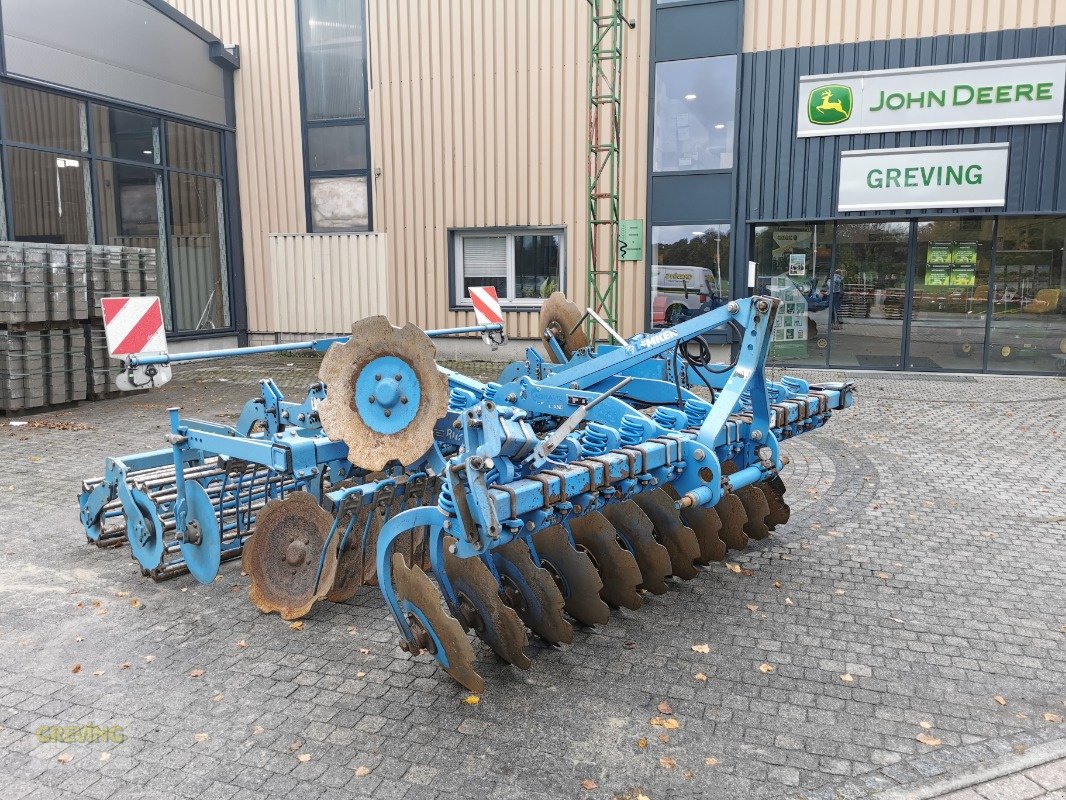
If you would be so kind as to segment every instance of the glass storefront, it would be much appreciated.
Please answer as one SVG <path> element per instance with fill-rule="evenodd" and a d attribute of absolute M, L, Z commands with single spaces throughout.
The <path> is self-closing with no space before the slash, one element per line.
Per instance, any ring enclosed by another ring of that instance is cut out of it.
<path fill-rule="evenodd" d="M 221 134 L 216 130 L 108 106 L 16 84 L 0 83 L 0 145 L 5 166 L 3 186 L 7 219 L 0 219 L 0 237 L 19 241 L 64 244 L 98 244 L 155 248 L 159 283 L 167 330 L 183 332 L 223 329 L 231 327 L 229 266 L 226 247 Z"/>
<path fill-rule="evenodd" d="M 730 226 L 726 224 L 689 225 L 653 226 L 652 232 L 653 262 L 651 272 L 652 313 L 652 328 L 668 327 L 717 307 L 729 299 L 729 240 Z"/>
<path fill-rule="evenodd" d="M 756 291 L 782 300 L 770 355 L 772 364 L 947 371 L 1056 372 L 1066 367 L 1066 277 L 1062 254 L 1066 241 L 1066 217 L 1003 217 L 946 217 L 905 220 L 852 220 L 814 224 L 784 223 L 754 227 Z"/>

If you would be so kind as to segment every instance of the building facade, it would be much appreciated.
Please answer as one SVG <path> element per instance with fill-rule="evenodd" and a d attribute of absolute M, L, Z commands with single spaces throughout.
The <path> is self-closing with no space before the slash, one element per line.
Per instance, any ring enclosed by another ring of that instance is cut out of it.
<path fill-rule="evenodd" d="M 466 286 L 490 283 L 498 288 L 511 338 L 537 338 L 540 301 L 558 287 L 586 302 L 588 4 L 572 0 L 100 0 L 89 6 L 68 0 L 0 0 L 0 71 L 4 238 L 136 244 L 158 248 L 169 325 L 174 339 L 267 341 L 344 331 L 352 320 L 379 312 L 429 328 L 472 323 Z M 774 294 L 783 302 L 771 358 L 785 364 L 878 369 L 1056 371 L 1066 357 L 1066 203 L 1063 112 L 1066 7 L 1054 0 L 627 0 L 621 129 L 620 214 L 645 226 L 645 260 L 620 262 L 619 327 L 624 334 L 670 325 L 751 291 Z"/>

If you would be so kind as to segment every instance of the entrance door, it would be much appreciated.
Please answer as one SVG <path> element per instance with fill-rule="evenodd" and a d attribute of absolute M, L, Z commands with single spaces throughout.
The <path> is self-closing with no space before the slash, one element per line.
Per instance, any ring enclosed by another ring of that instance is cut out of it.
<path fill-rule="evenodd" d="M 903 364 L 904 331 L 911 224 L 907 222 L 840 221 L 837 226 L 834 274 L 831 279 L 831 315 L 830 362 L 833 366 L 881 369 L 901 369 Z"/>

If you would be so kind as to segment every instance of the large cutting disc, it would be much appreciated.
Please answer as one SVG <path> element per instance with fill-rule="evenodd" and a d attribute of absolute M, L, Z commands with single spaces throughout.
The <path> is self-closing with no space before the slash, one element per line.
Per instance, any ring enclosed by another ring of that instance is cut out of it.
<path fill-rule="evenodd" d="M 451 546 L 456 540 L 451 537 L 445 537 L 445 568 L 447 579 L 458 599 L 459 608 L 455 609 L 461 621 L 504 660 L 523 669 L 528 669 L 532 663 L 523 651 L 528 642 L 525 629 L 517 613 L 504 602 L 500 594 L 500 585 L 486 565 L 478 557 L 462 558 L 450 553 Z"/>
<path fill-rule="evenodd" d="M 700 548 L 700 555 L 696 562 L 702 565 L 707 565 L 715 561 L 721 561 L 725 557 L 727 550 L 726 546 L 719 535 L 723 525 L 715 509 L 698 506 L 691 506 L 681 510 L 680 515 L 682 522 L 694 531 Z M 675 501 L 679 499 L 679 495 L 673 487 L 669 484 L 664 487 L 664 491 Z"/>
<path fill-rule="evenodd" d="M 505 598 L 532 631 L 551 644 L 572 642 L 573 630 L 563 615 L 564 598 L 550 572 L 534 563 L 528 546 L 522 539 L 515 539 L 493 551 L 494 564 L 500 576 Z"/>
<path fill-rule="evenodd" d="M 746 519 L 744 530 L 750 539 L 760 540 L 766 538 L 769 534 L 769 529 L 765 522 L 769 512 L 769 508 L 767 500 L 764 494 L 753 486 L 747 486 L 736 490 L 735 494 L 740 499 L 745 511 Z M 724 461 L 722 465 L 722 475 L 727 476 L 737 473 L 738 468 L 733 461 Z"/>
<path fill-rule="evenodd" d="M 575 351 L 588 346 L 589 342 L 585 333 L 579 326 L 583 315 L 577 305 L 567 299 L 562 292 L 554 292 L 542 305 L 540 321 L 542 336 L 549 357 L 554 363 L 559 361 L 553 350 L 548 344 L 549 337 L 554 338 L 568 359 Z"/>
<path fill-rule="evenodd" d="M 473 668 L 474 650 L 460 623 L 445 610 L 441 593 L 419 566 L 408 566 L 402 554 L 392 553 L 392 580 L 395 593 L 409 625 L 416 634 L 416 647 L 429 650 L 452 678 L 472 692 L 479 693 L 484 689 L 483 680 Z"/>
<path fill-rule="evenodd" d="M 600 574 L 603 585 L 600 594 L 603 600 L 611 606 L 638 609 L 644 604 L 637 590 L 642 582 L 642 576 L 634 556 L 618 542 L 617 533 L 609 521 L 598 510 L 570 522 L 571 531 L 575 544 L 586 552 Z"/>
<path fill-rule="evenodd" d="M 586 554 L 574 548 L 564 528 L 559 524 L 533 534 L 533 544 L 542 565 L 555 579 L 564 597 L 564 610 L 577 621 L 585 625 L 607 624 L 610 617 L 608 605 L 601 599 L 600 593 L 603 583 L 595 566 Z"/>
<path fill-rule="evenodd" d="M 720 518 L 722 525 L 719 536 L 729 549 L 738 550 L 744 549 L 748 543 L 748 537 L 745 531 L 745 524 L 747 520 L 747 515 L 743 505 L 739 498 L 733 494 L 724 494 L 714 509 Z"/>
<path fill-rule="evenodd" d="M 669 554 L 667 549 L 655 539 L 653 524 L 641 508 L 631 500 L 619 503 L 609 504 L 603 508 L 601 512 L 613 526 L 624 541 L 636 560 L 642 576 L 641 588 L 654 594 L 661 595 L 668 591 L 668 585 L 665 578 L 672 574 Z"/>
<path fill-rule="evenodd" d="M 683 524 L 674 505 L 674 500 L 660 488 L 635 495 L 634 501 L 647 515 L 652 522 L 658 540 L 663 543 L 669 553 L 672 574 L 689 581 L 700 573 L 693 563 L 700 558 L 700 547 L 694 531 Z"/>
<path fill-rule="evenodd" d="M 186 537 L 179 546 L 189 571 L 198 582 L 205 584 L 211 583 L 217 575 L 221 560 L 221 534 L 214 504 L 202 485 L 192 480 L 186 481 L 187 523 Z"/>
<path fill-rule="evenodd" d="M 257 516 L 255 533 L 245 546 L 243 553 L 243 567 L 251 579 L 250 598 L 260 610 L 267 613 L 277 611 L 285 621 L 298 619 L 306 614 L 317 600 L 325 597 L 333 583 L 337 562 L 335 541 L 326 547 L 333 521 L 332 516 L 318 505 L 314 497 L 306 492 L 295 492 L 282 500 L 271 500 Z"/>
<path fill-rule="evenodd" d="M 350 536 L 343 549 L 338 554 L 336 571 L 333 582 L 325 598 L 332 602 L 343 602 L 353 597 L 361 586 L 376 584 L 376 569 L 374 561 L 377 538 L 384 523 L 384 510 L 375 506 L 368 506 L 357 518 Z M 363 546 L 364 531 L 367 533 L 366 546 Z M 369 530 L 366 528 L 369 517 Z"/>
<path fill-rule="evenodd" d="M 324 432 L 332 439 L 344 441 L 349 447 L 348 459 L 355 465 L 371 471 L 383 469 L 390 461 L 396 460 L 405 465 L 415 462 L 432 446 L 434 424 L 446 414 L 448 397 L 447 380 L 436 367 L 434 345 L 425 333 L 412 324 L 396 329 L 382 315 L 355 322 L 349 342 L 331 345 L 321 364 L 319 377 L 327 386 L 327 398 L 318 406 Z"/>
<path fill-rule="evenodd" d="M 163 527 L 155 501 L 145 492 L 138 489 L 132 489 L 129 494 L 133 501 L 133 507 L 124 504 L 127 521 L 127 536 L 133 555 L 144 570 L 151 571 L 160 565 L 164 552 Z"/>
<path fill-rule="evenodd" d="M 763 492 L 768 504 L 769 512 L 766 519 L 766 523 L 770 530 L 774 530 L 779 525 L 786 524 L 790 517 L 790 507 L 783 497 L 784 486 L 778 477 L 777 483 L 781 491 L 769 480 L 755 485 Z"/>

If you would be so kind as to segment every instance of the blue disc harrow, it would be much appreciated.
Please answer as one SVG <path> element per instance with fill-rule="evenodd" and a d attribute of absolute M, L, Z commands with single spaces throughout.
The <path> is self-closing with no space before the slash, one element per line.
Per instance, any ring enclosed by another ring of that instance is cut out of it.
<path fill-rule="evenodd" d="M 664 594 L 673 582 L 693 579 L 709 564 L 788 521 L 780 443 L 826 424 L 833 412 L 854 404 L 851 383 L 810 384 L 797 378 L 768 381 L 763 370 L 779 301 L 764 296 L 738 300 L 660 331 L 625 339 L 608 329 L 615 343 L 590 346 L 580 330 L 586 315 L 558 293 L 546 302 L 541 316 L 545 354 L 530 347 L 524 360 L 506 366 L 496 382 L 484 383 L 437 366 L 432 338 L 457 333 L 498 334 L 499 325 L 424 332 L 412 326 L 396 328 L 380 317 L 357 322 L 350 337 L 284 346 L 325 352 L 319 378 L 301 402 L 289 402 L 269 379 L 233 427 L 183 418 L 171 409 L 167 449 L 106 461 L 104 478 L 86 482 L 79 503 L 87 537 L 101 546 L 127 541 L 145 573 L 161 579 L 185 571 L 209 583 L 223 560 L 241 555 L 256 606 L 292 620 L 305 614 L 321 599 L 343 602 L 365 585 L 378 586 L 401 634 L 401 647 L 413 654 L 427 652 L 457 681 L 474 692 L 483 689 L 469 633 L 515 667 L 529 668 L 528 632 L 554 645 L 572 642 L 574 626 L 605 624 L 613 608 L 639 608 L 650 594 Z M 704 335 L 725 326 L 733 330 L 735 360 L 716 363 Z M 221 357 L 210 353 L 158 358 L 157 363 Z M 152 359 L 128 359 L 123 369 L 145 369 Z M 262 347 L 223 352 L 222 357 L 262 351 Z"/>

